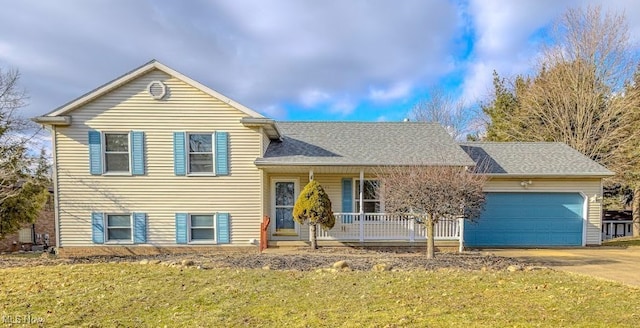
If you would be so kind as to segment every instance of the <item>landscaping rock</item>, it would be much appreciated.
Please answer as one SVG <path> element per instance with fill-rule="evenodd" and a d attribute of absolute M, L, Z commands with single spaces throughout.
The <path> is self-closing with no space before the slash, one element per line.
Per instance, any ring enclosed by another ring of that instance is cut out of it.
<path fill-rule="evenodd" d="M 543 266 L 527 266 L 525 269 L 525 271 L 533 271 L 546 270 L 550 268 Z"/>
<path fill-rule="evenodd" d="M 148 259 L 144 259 L 140 261 L 139 264 L 144 265 L 149 264 L 149 260 Z"/>
<path fill-rule="evenodd" d="M 372 268 L 371 271 L 378 272 L 389 271 L 392 269 L 392 265 L 385 263 L 377 263 L 379 264 L 375 264 Z"/>
<path fill-rule="evenodd" d="M 271 267 L 268 265 L 266 265 L 262 267 L 262 270 L 271 270 Z"/>
<path fill-rule="evenodd" d="M 346 261 L 342 260 L 340 261 L 336 261 L 338 262 L 333 263 L 332 268 L 337 269 L 341 269 L 348 268 L 349 266 L 349 265 Z"/>
<path fill-rule="evenodd" d="M 181 261 L 181 265 L 186 267 L 188 266 L 192 266 L 194 265 L 194 261 L 192 260 L 185 259 Z"/>
<path fill-rule="evenodd" d="M 424 256 L 422 248 L 410 249 L 388 248 L 373 249 L 334 247 L 324 247 L 318 250 L 311 251 L 306 248 L 294 249 L 284 253 L 268 253 L 258 254 L 242 252 L 225 252 L 213 254 L 200 254 L 192 268 L 197 269 L 195 265 L 200 265 L 208 269 L 223 268 L 242 269 L 260 269 L 267 266 L 272 270 L 288 270 L 330 272 L 330 267 L 340 271 L 370 271 L 378 264 L 385 264 L 389 266 L 389 270 L 396 270 L 411 271 L 416 270 L 436 271 L 445 269 L 456 270 L 491 271 L 506 271 L 509 266 L 518 265 L 524 270 L 537 270 L 542 268 L 534 267 L 545 264 L 536 262 L 527 262 L 519 259 L 466 252 L 462 254 L 437 253 L 436 258 L 429 260 Z M 47 265 L 65 265 L 99 263 L 132 263 L 137 264 L 146 259 L 149 264 L 181 266 L 182 261 L 190 257 L 183 255 L 159 254 L 152 256 L 94 256 L 70 258 L 52 256 L 46 257 L 27 258 L 22 256 L 5 255 L 0 258 L 0 268 L 19 267 L 29 267 Z M 528 265 L 535 268 L 528 269 Z"/>
<path fill-rule="evenodd" d="M 524 268 L 520 265 L 511 265 L 507 267 L 507 271 L 511 272 L 522 271 Z"/>

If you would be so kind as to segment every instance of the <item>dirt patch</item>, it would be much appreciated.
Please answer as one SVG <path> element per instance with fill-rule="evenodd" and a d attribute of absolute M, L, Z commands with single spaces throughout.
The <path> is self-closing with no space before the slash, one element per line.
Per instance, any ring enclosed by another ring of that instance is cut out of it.
<path fill-rule="evenodd" d="M 258 269 L 267 267 L 272 270 L 293 270 L 308 271 L 329 267 L 337 261 L 346 261 L 350 269 L 367 271 L 377 264 L 385 264 L 389 267 L 398 270 L 428 270 L 451 269 L 474 270 L 503 270 L 512 265 L 526 266 L 530 264 L 523 260 L 480 253 L 437 253 L 435 259 L 428 260 L 423 252 L 400 250 L 380 249 L 324 248 L 313 252 L 305 248 L 261 254 L 224 252 L 217 254 L 158 255 L 154 256 L 104 256 L 73 258 L 58 258 L 45 254 L 40 257 L 24 257 L 8 255 L 0 256 L 0 268 L 100 263 L 119 262 L 138 262 L 144 259 L 172 263 L 179 263 L 184 260 L 191 260 L 195 266 L 199 266 L 204 269 L 215 268 L 237 268 Z"/>

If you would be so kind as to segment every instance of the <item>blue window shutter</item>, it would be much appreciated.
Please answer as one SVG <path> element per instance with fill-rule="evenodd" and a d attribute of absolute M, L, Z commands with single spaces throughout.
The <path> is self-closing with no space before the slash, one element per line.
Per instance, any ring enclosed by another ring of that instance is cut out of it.
<path fill-rule="evenodd" d="M 103 173 L 102 168 L 102 152 L 101 133 L 98 131 L 88 131 L 89 154 L 90 174 L 95 175 L 100 175 Z"/>
<path fill-rule="evenodd" d="M 342 212 L 347 213 L 353 213 L 353 203 L 352 178 L 342 178 Z M 353 219 L 351 216 L 343 216 L 343 223 L 352 223 Z"/>
<path fill-rule="evenodd" d="M 229 175 L 229 161 L 228 132 L 215 132 L 215 149 L 216 175 Z"/>
<path fill-rule="evenodd" d="M 105 235 L 104 230 L 104 214 L 102 213 L 96 212 L 92 212 L 92 238 L 94 243 L 99 244 L 103 244 Z"/>
<path fill-rule="evenodd" d="M 230 243 L 230 226 L 229 213 L 217 213 L 217 221 L 216 219 L 217 225 L 216 229 L 217 237 L 217 244 L 226 244 Z"/>
<path fill-rule="evenodd" d="M 147 217 L 146 213 L 133 213 L 134 225 L 133 229 L 134 233 L 134 243 L 138 244 L 139 243 L 146 243 L 147 231 Z"/>
<path fill-rule="evenodd" d="M 132 131 L 131 136 L 132 163 L 132 175 L 145 175 L 145 163 L 144 152 L 145 154 L 144 145 L 144 132 L 138 131 Z"/>
<path fill-rule="evenodd" d="M 175 175 L 182 176 L 186 175 L 186 159 L 185 142 L 186 132 L 174 132 L 174 171 Z"/>
<path fill-rule="evenodd" d="M 187 242 L 187 226 L 188 214 L 184 213 L 177 213 L 175 214 L 175 218 L 176 224 L 175 222 L 176 236 L 176 243 L 179 244 L 186 244 Z"/>

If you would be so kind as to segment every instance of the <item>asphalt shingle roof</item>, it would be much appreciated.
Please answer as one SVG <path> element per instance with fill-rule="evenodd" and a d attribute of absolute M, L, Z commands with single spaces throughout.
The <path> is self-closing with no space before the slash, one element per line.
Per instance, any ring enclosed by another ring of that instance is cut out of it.
<path fill-rule="evenodd" d="M 470 166 L 475 164 L 469 157 L 439 124 L 411 122 L 276 122 L 283 136 L 281 141 L 272 141 L 265 153 L 264 157 L 256 160 L 256 165 L 342 165 L 361 166 L 400 165 L 451 165 Z"/>
<path fill-rule="evenodd" d="M 556 142 L 469 142 L 460 144 L 462 148 L 477 164 L 482 171 L 489 174 L 522 175 L 587 176 L 608 176 L 613 174 L 612 172 L 564 143 Z"/>

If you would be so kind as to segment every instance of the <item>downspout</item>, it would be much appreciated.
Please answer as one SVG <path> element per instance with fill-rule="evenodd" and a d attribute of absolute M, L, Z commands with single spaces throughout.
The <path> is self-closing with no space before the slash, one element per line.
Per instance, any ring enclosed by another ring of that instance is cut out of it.
<path fill-rule="evenodd" d="M 53 161 L 53 168 L 52 172 L 53 176 L 54 203 L 54 224 L 56 241 L 55 243 L 56 251 L 58 254 L 61 243 L 60 236 L 59 199 L 58 178 L 57 153 L 56 126 L 51 125 L 51 133 Z"/>

